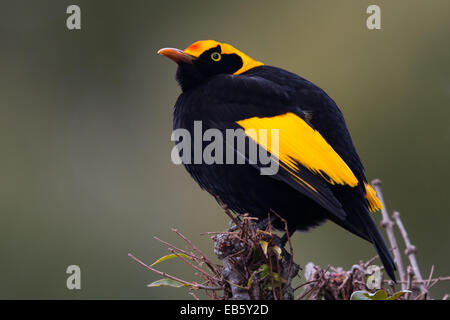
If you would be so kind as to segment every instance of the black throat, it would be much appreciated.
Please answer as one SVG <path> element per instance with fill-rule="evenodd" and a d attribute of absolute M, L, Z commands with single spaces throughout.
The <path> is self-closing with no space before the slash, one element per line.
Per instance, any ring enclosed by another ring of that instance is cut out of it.
<path fill-rule="evenodd" d="M 183 92 L 202 83 L 206 78 L 193 64 L 180 63 L 177 70 L 176 75 L 176 79 L 180 86 Z"/>

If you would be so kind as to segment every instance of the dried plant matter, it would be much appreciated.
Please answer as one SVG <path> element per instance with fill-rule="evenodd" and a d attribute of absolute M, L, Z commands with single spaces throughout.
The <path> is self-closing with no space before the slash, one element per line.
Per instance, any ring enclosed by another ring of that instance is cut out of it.
<path fill-rule="evenodd" d="M 433 278 L 434 266 L 432 267 L 427 280 L 422 279 L 416 255 L 416 248 L 412 243 L 398 212 L 394 211 L 392 217 L 389 216 L 383 197 L 380 180 L 374 180 L 372 184 L 383 204 L 381 225 L 386 231 L 393 253 L 399 276 L 397 285 L 390 280 L 384 280 L 382 268 L 376 265 L 377 256 L 368 261 L 353 265 L 350 270 L 329 266 L 325 269 L 310 262 L 304 267 L 304 276 L 298 286 L 292 284 L 298 281 L 299 266 L 295 263 L 291 241 L 288 236 L 289 253 L 281 244 L 281 239 L 272 232 L 271 219 L 276 216 L 283 221 L 287 232 L 287 222 L 273 212 L 268 214 L 267 224 L 247 215 L 240 218 L 232 214 L 224 203 L 218 200 L 225 212 L 236 226 L 227 232 L 207 232 L 206 235 L 210 235 L 214 245 L 214 253 L 221 263 L 216 263 L 183 234 L 176 229 L 172 229 L 186 245 L 184 249 L 155 237 L 161 243 L 168 248 L 169 254 L 148 265 L 129 253 L 131 259 L 164 278 L 147 285 L 151 287 L 161 286 L 188 287 L 193 298 L 200 299 L 196 291 L 201 290 L 211 299 L 262 300 L 302 299 L 317 300 L 321 299 L 332 300 L 362 299 L 369 300 L 385 300 L 410 299 L 421 300 L 432 299 L 428 290 L 441 281 L 448 281 L 450 277 Z M 155 269 L 156 263 L 175 258 L 180 260 L 193 270 L 199 281 L 188 281 Z M 406 247 L 404 254 L 411 263 L 405 267 L 402 260 L 403 256 L 395 236 L 396 227 L 402 236 Z M 442 299 L 448 299 L 447 294 Z"/>
<path fill-rule="evenodd" d="M 294 293 L 292 286 L 292 280 L 298 273 L 299 267 L 292 260 L 293 255 L 279 245 L 281 241 L 278 236 L 272 233 L 270 222 L 266 230 L 257 230 L 252 218 L 246 215 L 240 220 L 234 220 L 237 224 L 235 231 L 227 232 L 211 233 L 214 244 L 214 251 L 217 257 L 222 263 L 221 265 L 215 263 L 209 258 L 188 239 L 176 229 L 172 230 L 184 241 L 188 248 L 182 249 L 155 237 L 155 239 L 166 245 L 171 254 L 160 259 L 152 265 L 148 265 L 130 254 L 131 258 L 148 269 L 166 278 L 149 285 L 154 286 L 165 285 L 177 287 L 188 287 L 192 290 L 203 290 L 209 298 L 214 299 L 258 300 L 265 299 L 293 299 Z M 200 283 L 187 281 L 158 270 L 153 267 L 156 263 L 177 257 L 193 269 L 196 275 L 201 279 Z M 194 298 L 198 298 L 194 292 Z"/>

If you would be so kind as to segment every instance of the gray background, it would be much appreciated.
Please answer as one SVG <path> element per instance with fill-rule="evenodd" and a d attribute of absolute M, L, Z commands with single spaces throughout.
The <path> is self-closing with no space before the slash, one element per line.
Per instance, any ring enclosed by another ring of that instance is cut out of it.
<path fill-rule="evenodd" d="M 170 46 L 184 48 L 196 40 L 213 39 L 230 43 L 256 59 L 298 73 L 325 89 L 341 108 L 370 179 L 377 177 L 383 180 L 388 209 L 399 209 L 414 244 L 419 248 L 418 258 L 425 277 L 433 263 L 436 275 L 450 275 L 448 226 L 450 221 L 449 186 L 450 134 L 449 1 L 356 1 L 2 1 L 0 28 L 1 49 L 0 54 L 0 298 L 131 298 L 144 299 L 167 298 L 190 298 L 185 289 L 145 288 L 147 284 L 159 278 L 127 258 L 129 251 L 149 263 L 167 252 L 152 236 L 182 245 L 170 229 L 176 226 L 207 252 L 212 252 L 210 239 L 201 232 L 224 230 L 228 220 L 212 198 L 198 187 L 182 167 L 173 165 L 170 159 L 172 108 L 180 91 L 174 80 L 175 64 L 155 53 L 159 48 Z M 330 222 L 312 232 L 293 236 L 297 263 L 313 261 L 324 266 L 330 264 L 348 267 L 375 254 L 373 247 Z M 79 3 L 82 10 L 82 31 L 66 30 L 66 6 Z M 367 5 L 380 4 L 382 12 L 382 30 L 370 32 L 365 25 Z M 66 290 L 66 266 L 78 264 L 82 271 L 82 291 Z M 183 263 L 162 263 L 159 268 L 190 280 L 195 278 Z M 449 284 L 442 283 L 432 292 L 438 297 L 449 291 Z"/>

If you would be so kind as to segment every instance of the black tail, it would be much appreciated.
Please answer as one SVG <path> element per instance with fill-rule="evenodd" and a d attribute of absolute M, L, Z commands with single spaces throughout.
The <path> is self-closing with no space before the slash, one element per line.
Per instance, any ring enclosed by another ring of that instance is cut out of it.
<path fill-rule="evenodd" d="M 397 281 L 394 273 L 396 269 L 394 261 L 380 231 L 372 217 L 367 207 L 367 203 L 362 195 L 349 189 L 341 189 L 339 193 L 334 193 L 342 204 L 347 215 L 343 221 L 331 216 L 328 218 L 351 232 L 368 241 L 374 244 L 375 247 L 380 259 L 384 266 L 386 272 L 393 281 Z"/>
<path fill-rule="evenodd" d="M 384 266 L 386 272 L 393 281 L 396 282 L 396 278 L 394 273 L 396 269 L 395 263 L 383 237 L 379 230 L 374 221 L 368 212 L 360 215 L 361 221 L 364 225 L 368 235 L 372 243 L 374 244 L 380 259 Z"/>

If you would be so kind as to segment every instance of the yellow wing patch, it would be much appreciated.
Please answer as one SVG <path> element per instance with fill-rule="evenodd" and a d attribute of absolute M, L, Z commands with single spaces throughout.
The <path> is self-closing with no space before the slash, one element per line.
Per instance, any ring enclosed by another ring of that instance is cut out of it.
<path fill-rule="evenodd" d="M 383 206 L 382 205 L 381 201 L 378 198 L 375 191 L 371 185 L 366 183 L 365 182 L 365 186 L 366 198 L 368 202 L 368 207 L 370 212 L 375 212 L 381 210 Z"/>
<path fill-rule="evenodd" d="M 279 116 L 261 118 L 255 117 L 238 121 L 237 122 L 244 130 L 248 136 L 278 159 L 281 163 L 290 173 L 299 178 L 295 173 L 299 171 L 298 162 L 312 172 L 321 175 L 329 184 L 335 184 L 348 185 L 352 187 L 358 185 L 358 181 L 351 170 L 342 159 L 318 132 L 311 127 L 302 119 L 293 113 L 287 113 Z M 278 128 L 278 148 L 273 148 L 274 144 L 271 140 L 271 136 L 270 131 Z M 267 130 L 263 138 L 259 133 L 261 129 Z"/>

